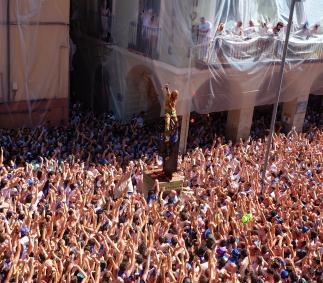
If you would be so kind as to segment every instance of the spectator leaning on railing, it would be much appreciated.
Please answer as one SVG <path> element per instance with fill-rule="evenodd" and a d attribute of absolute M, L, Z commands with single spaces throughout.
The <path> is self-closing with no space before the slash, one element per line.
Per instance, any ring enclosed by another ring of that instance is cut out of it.
<path fill-rule="evenodd" d="M 200 43 L 206 40 L 210 33 L 212 28 L 212 26 L 211 22 L 205 19 L 205 17 L 201 17 L 200 22 L 198 29 L 198 40 Z"/>

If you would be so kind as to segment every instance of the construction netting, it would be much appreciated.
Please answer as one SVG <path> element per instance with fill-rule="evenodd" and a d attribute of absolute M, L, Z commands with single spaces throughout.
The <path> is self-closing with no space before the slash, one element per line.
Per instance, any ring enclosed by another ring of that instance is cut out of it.
<path fill-rule="evenodd" d="M 155 0 L 125 1 L 102 0 L 97 2 L 85 1 L 86 5 L 76 1 L 73 19 L 78 19 L 79 24 L 75 30 L 77 72 L 84 77 L 74 91 L 82 96 L 89 106 L 113 109 L 117 117 L 130 119 L 132 114 L 142 111 L 146 112 L 148 117 L 163 114 L 163 99 L 162 84 L 168 83 L 182 93 L 178 106 L 179 116 L 187 111 L 187 107 L 199 113 L 207 113 L 241 108 L 245 105 L 264 105 L 273 103 L 277 92 L 279 72 L 291 4 L 292 0 L 192 0 L 188 1 L 174 0 L 159 1 Z M 310 93 L 323 94 L 322 68 L 323 52 L 323 0 L 308 0 L 296 2 L 284 76 L 281 101 L 289 101 Z"/>
<path fill-rule="evenodd" d="M 67 109 L 69 100 L 78 101 L 95 110 L 102 112 L 113 110 L 116 117 L 127 120 L 135 113 L 143 111 L 150 117 L 163 115 L 163 99 L 162 85 L 166 83 L 179 90 L 178 114 L 182 115 L 189 108 L 200 113 L 206 113 L 241 108 L 245 104 L 261 105 L 273 103 L 277 87 L 279 69 L 285 37 L 287 21 L 292 0 L 103 0 L 0 0 L 0 121 L 30 125 L 66 117 Z M 288 101 L 307 93 L 323 94 L 322 66 L 323 56 L 323 0 L 307 0 L 296 3 L 283 86 L 282 101 Z"/>
<path fill-rule="evenodd" d="M 277 1 L 217 1 L 213 23 L 211 22 L 204 24 L 213 27 L 201 34 L 201 24 L 199 24 L 199 35 L 193 48 L 193 58 L 199 62 L 193 67 L 189 88 L 193 96 L 193 109 L 200 113 L 205 113 L 243 108 L 252 105 L 274 104 L 279 82 L 279 70 L 282 58 L 289 14 L 292 1 L 285 0 Z M 290 101 L 307 95 L 322 87 L 323 36 L 322 32 L 323 10 L 323 1 L 308 1 L 296 2 L 287 53 L 282 92 L 281 102 Z M 202 75 L 200 69 L 205 69 L 210 78 L 199 88 Z"/>
<path fill-rule="evenodd" d="M 66 120 L 68 115 L 69 71 L 69 3 L 65 0 L 46 1 L 42 0 L 0 0 L 0 123 L 2 127 L 30 126 L 51 121 Z"/>

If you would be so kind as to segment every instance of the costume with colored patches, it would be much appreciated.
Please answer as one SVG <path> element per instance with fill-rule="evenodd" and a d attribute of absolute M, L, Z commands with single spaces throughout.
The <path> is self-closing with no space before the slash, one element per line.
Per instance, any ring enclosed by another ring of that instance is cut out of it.
<path fill-rule="evenodd" d="M 165 142 L 169 142 L 172 136 L 176 132 L 177 128 L 178 121 L 176 111 L 176 103 L 178 96 L 178 91 L 176 90 L 170 91 L 168 85 L 166 85 L 165 88 L 166 92 L 165 101 Z"/>

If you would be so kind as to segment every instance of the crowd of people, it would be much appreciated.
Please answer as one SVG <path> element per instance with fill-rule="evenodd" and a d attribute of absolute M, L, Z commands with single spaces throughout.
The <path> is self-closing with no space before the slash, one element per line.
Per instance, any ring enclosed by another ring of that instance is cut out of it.
<path fill-rule="evenodd" d="M 158 155 L 159 127 L 146 124 L 141 116 L 133 119 L 128 125 L 118 122 L 111 112 L 99 117 L 90 112 L 80 111 L 78 104 L 72 108 L 70 124 L 57 127 L 43 126 L 31 129 L 0 130 L 0 282 L 249 282 L 323 282 L 322 272 L 323 234 L 322 227 L 323 185 L 323 131 L 312 126 L 309 133 L 301 134 L 292 131 L 287 134 L 275 134 L 269 167 L 263 183 L 261 177 L 265 139 L 250 139 L 233 144 L 219 135 L 225 129 L 215 119 L 224 120 L 226 116 L 204 116 L 203 120 L 197 116 L 192 117 L 188 153 L 179 157 L 178 173 L 184 177 L 184 190 L 163 192 L 157 180 L 146 198 L 143 193 L 143 170 L 162 166 Z"/>
<path fill-rule="evenodd" d="M 237 21 L 233 29 L 229 30 L 225 30 L 225 26 L 221 21 L 219 24 L 216 33 L 218 35 L 232 34 L 232 35 L 249 38 L 256 36 L 277 36 L 285 31 L 285 27 L 284 23 L 280 22 L 280 21 L 275 24 L 265 22 L 261 22 L 257 27 L 251 19 L 244 28 L 242 21 Z M 293 26 L 293 36 L 305 37 L 307 39 L 313 36 L 317 33 L 319 28 L 319 24 L 316 24 L 310 27 L 307 21 L 299 28 Z"/>

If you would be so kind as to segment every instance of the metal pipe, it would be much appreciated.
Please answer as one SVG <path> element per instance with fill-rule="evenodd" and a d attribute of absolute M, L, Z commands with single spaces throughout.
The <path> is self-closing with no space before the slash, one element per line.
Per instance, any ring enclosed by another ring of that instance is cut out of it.
<path fill-rule="evenodd" d="M 191 46 L 189 50 L 189 60 L 188 75 L 187 80 L 188 78 L 187 86 L 187 90 L 186 97 L 187 95 L 189 100 L 187 104 L 186 102 L 186 98 L 184 98 L 184 107 L 187 109 L 184 109 L 184 113 L 182 119 L 181 125 L 180 144 L 180 152 L 181 154 L 185 154 L 186 152 L 188 135 L 190 120 L 191 98 L 192 99 L 190 91 L 191 87 L 190 86 L 191 82 L 192 68 L 192 56 L 193 52 L 192 49 L 196 46 Z"/>
<path fill-rule="evenodd" d="M 10 102 L 11 98 L 11 53 L 10 46 L 11 48 L 10 40 L 11 42 L 10 24 L 10 0 L 7 0 L 7 40 L 7 84 L 8 90 L 7 97 L 7 101 Z"/>
<path fill-rule="evenodd" d="M 279 79 L 279 84 L 277 92 L 276 101 L 274 107 L 271 121 L 270 132 L 268 138 L 268 140 L 265 154 L 263 170 L 261 179 L 262 181 L 262 193 L 264 192 L 265 182 L 266 172 L 267 170 L 271 147 L 273 136 L 275 128 L 275 125 L 277 114 L 281 93 L 283 79 L 286 57 L 290 34 L 293 17 L 294 12 L 295 2 L 300 0 L 292 0 L 291 5 L 286 35 L 284 45 L 282 57 L 282 60 L 280 68 Z"/>
<path fill-rule="evenodd" d="M 188 136 L 190 121 L 190 115 L 192 99 L 191 88 L 192 67 L 192 63 L 193 49 L 206 45 L 205 43 L 201 43 L 190 47 L 189 52 L 189 61 L 188 72 L 187 81 L 188 79 L 187 86 L 187 91 L 186 96 L 187 94 L 189 100 L 187 104 L 185 100 L 184 101 L 184 113 L 182 118 L 181 127 L 180 141 L 179 150 L 181 154 L 186 154 Z"/>

